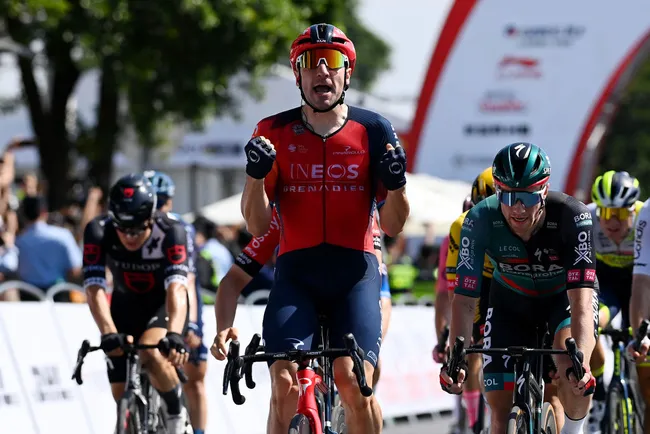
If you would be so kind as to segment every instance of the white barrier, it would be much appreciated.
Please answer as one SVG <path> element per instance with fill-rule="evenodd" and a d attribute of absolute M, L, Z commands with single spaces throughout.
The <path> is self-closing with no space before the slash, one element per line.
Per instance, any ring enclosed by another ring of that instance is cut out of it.
<path fill-rule="evenodd" d="M 0 433 L 46 434 L 51 433 L 113 434 L 115 420 L 115 408 L 106 374 L 104 358 L 98 353 L 89 354 L 83 368 L 84 385 L 78 386 L 70 378 L 80 344 L 85 338 L 96 344 L 99 340 L 99 334 L 86 305 L 45 302 L 37 303 L 0 303 L 0 424 Z M 431 350 L 434 344 L 433 329 L 433 308 L 421 306 L 395 306 L 390 329 L 381 351 L 382 378 L 378 386 L 377 395 L 386 418 L 449 410 L 454 407 L 454 397 L 441 391 L 438 380 L 439 367 L 431 361 Z M 270 394 L 270 378 L 265 364 L 256 364 L 253 372 L 257 387 L 251 391 L 241 384 L 246 403 L 240 406 L 234 404 L 230 395 L 221 395 L 224 363 L 209 357 L 206 381 L 209 413 L 207 431 L 240 434 L 265 434 Z M 254 333 L 261 333 L 264 306 L 239 305 L 235 325 L 239 328 L 241 345 L 246 345 Z M 207 305 L 203 311 L 205 343 L 209 346 L 215 334 L 214 310 Z"/>

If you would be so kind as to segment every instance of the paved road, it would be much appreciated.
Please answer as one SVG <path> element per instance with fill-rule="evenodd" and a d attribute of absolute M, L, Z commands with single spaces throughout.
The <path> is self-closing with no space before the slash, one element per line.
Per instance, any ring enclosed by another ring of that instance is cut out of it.
<path fill-rule="evenodd" d="M 443 417 L 438 417 L 432 420 L 425 421 L 406 424 L 402 424 L 392 425 L 383 430 L 383 433 L 388 434 L 447 434 L 449 431 L 453 420 L 451 416 L 447 416 Z"/>

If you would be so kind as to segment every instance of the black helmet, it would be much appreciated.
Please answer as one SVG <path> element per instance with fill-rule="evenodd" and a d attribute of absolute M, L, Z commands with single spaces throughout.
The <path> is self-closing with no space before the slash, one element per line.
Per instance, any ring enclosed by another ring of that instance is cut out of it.
<path fill-rule="evenodd" d="M 152 217 L 156 209 L 156 193 L 151 183 L 141 174 L 132 173 L 121 178 L 112 186 L 109 196 L 109 214 L 115 226 L 121 228 L 142 228 Z"/>

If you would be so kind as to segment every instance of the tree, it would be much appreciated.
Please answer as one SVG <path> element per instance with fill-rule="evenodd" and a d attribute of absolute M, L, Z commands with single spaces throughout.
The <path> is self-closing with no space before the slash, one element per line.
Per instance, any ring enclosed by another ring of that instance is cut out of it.
<path fill-rule="evenodd" d="M 22 58 L 18 60 L 23 86 L 23 99 L 28 106 L 33 128 L 38 140 L 42 172 L 49 182 L 48 197 L 52 209 L 63 204 L 68 189 L 72 150 L 78 150 L 90 160 L 90 172 L 100 186 L 107 188 L 112 170 L 112 158 L 120 134 L 126 125 L 133 124 L 144 146 L 156 146 L 161 139 L 156 133 L 161 122 L 188 122 L 198 128 L 207 116 L 237 109 L 228 88 L 229 78 L 245 70 L 250 78 L 247 88 L 252 93 L 259 91 L 255 81 L 276 61 L 287 56 L 289 44 L 310 22 L 329 21 L 344 22 L 365 41 L 357 49 L 378 51 L 365 53 L 364 62 L 376 66 L 358 68 L 356 76 L 360 83 L 370 83 L 386 64 L 387 51 L 384 44 L 369 34 L 352 14 L 354 4 L 341 0 L 238 0 L 234 1 L 202 0 L 131 1 L 126 0 L 0 0 L 0 16 L 5 17 L 7 33 L 17 42 L 29 46 L 36 41 L 42 41 L 45 49 L 33 60 Z M 71 137 L 66 127 L 67 103 L 81 75 L 94 68 L 101 71 L 96 125 L 81 124 L 78 137 Z M 38 62 L 49 72 L 49 90 L 40 88 L 34 75 Z M 122 101 L 127 103 L 128 113 L 121 111 Z"/>
<path fill-rule="evenodd" d="M 617 113 L 612 122 L 610 130 L 604 141 L 595 176 L 607 170 L 625 170 L 639 179 L 641 186 L 642 200 L 650 196 L 650 59 L 647 59 L 638 69 L 634 78 L 626 89 Z"/>

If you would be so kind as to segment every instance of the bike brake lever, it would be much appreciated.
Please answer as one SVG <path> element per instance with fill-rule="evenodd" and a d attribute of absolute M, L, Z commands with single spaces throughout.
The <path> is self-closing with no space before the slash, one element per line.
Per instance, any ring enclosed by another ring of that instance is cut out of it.
<path fill-rule="evenodd" d="M 74 379 L 78 385 L 82 385 L 83 383 L 81 372 L 85 357 L 88 353 L 90 349 L 90 343 L 88 340 L 84 340 L 78 352 L 76 364 L 71 379 Z"/>
<path fill-rule="evenodd" d="M 584 354 L 577 347 L 575 340 L 572 338 L 566 338 L 565 345 L 569 354 L 570 360 L 571 358 L 572 367 L 568 368 L 565 374 L 568 380 L 570 374 L 573 373 L 576 379 L 576 381 L 580 381 L 585 374 L 585 370 L 583 366 L 584 358 Z M 595 381 L 593 384 L 585 390 L 583 395 L 586 396 L 593 394 L 595 391 Z"/>
<path fill-rule="evenodd" d="M 463 361 L 464 353 L 464 338 L 461 336 L 457 336 L 451 354 L 449 358 L 449 362 L 447 368 L 448 374 L 455 384 L 458 382 L 458 377 L 461 367 L 461 362 Z"/>
<path fill-rule="evenodd" d="M 231 341 L 227 357 L 228 361 L 224 373 L 224 388 L 223 392 L 225 396 L 227 393 L 228 384 L 230 384 L 230 388 L 232 392 L 232 398 L 236 405 L 242 405 L 245 401 L 245 397 L 240 394 L 239 382 L 242 377 L 241 371 L 243 360 L 239 355 L 240 349 L 240 343 L 236 340 Z"/>
<path fill-rule="evenodd" d="M 255 388 L 256 384 L 253 379 L 252 374 L 252 363 L 245 363 L 243 368 L 245 377 L 245 381 L 248 388 L 251 389 Z M 252 339 L 245 351 L 245 355 L 250 356 L 255 354 L 258 350 L 261 337 L 259 334 L 254 334 Z"/>
<path fill-rule="evenodd" d="M 648 336 L 648 329 L 650 325 L 650 320 L 649 322 L 647 319 L 643 320 L 639 327 L 639 328 L 635 337 L 634 350 L 637 351 L 639 350 L 639 346 L 641 342 L 644 338 Z"/>
<path fill-rule="evenodd" d="M 367 380 L 365 374 L 365 370 L 363 361 L 365 357 L 363 349 L 359 347 L 353 335 L 349 332 L 344 338 L 345 345 L 353 362 L 353 371 L 357 380 L 361 394 L 365 397 L 370 397 L 373 393 L 372 388 L 367 385 Z"/>

